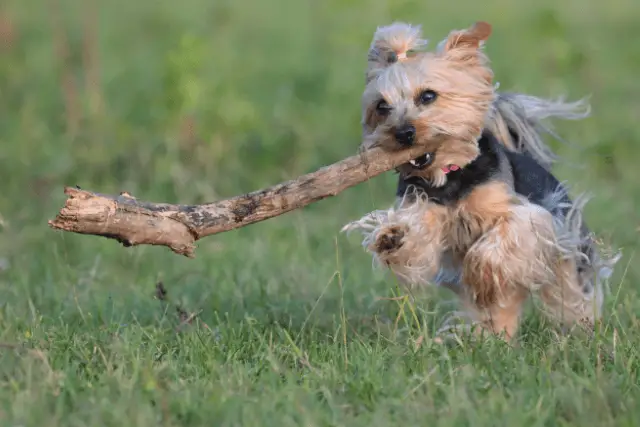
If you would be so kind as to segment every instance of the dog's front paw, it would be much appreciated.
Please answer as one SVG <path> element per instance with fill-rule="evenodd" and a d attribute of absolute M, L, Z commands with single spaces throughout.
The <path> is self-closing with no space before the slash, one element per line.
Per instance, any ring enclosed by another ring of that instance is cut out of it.
<path fill-rule="evenodd" d="M 407 232 L 407 228 L 402 226 L 395 225 L 391 226 L 388 226 L 382 229 L 378 234 L 373 245 L 373 249 L 376 253 L 383 254 L 387 254 L 395 251 L 401 248 L 404 243 L 404 238 Z"/>

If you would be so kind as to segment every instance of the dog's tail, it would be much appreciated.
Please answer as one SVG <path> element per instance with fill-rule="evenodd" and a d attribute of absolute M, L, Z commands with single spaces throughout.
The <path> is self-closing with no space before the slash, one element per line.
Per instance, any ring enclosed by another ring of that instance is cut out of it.
<path fill-rule="evenodd" d="M 559 141 L 564 142 L 549 124 L 543 123 L 547 119 L 558 118 L 568 120 L 578 120 L 588 117 L 590 113 L 590 107 L 585 98 L 574 102 L 565 102 L 561 99 L 555 101 L 518 93 L 497 93 L 489 114 L 487 126 L 509 149 L 529 155 L 549 171 L 558 158 L 554 152 L 543 140 L 543 134 L 550 135 Z"/>

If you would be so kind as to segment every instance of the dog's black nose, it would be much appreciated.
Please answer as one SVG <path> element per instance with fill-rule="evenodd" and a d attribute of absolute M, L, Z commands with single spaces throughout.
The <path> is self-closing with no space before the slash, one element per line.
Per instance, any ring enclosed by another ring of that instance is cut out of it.
<path fill-rule="evenodd" d="M 413 125 L 408 124 L 397 128 L 395 132 L 395 137 L 398 142 L 403 145 L 408 146 L 412 146 L 415 138 L 416 130 Z"/>

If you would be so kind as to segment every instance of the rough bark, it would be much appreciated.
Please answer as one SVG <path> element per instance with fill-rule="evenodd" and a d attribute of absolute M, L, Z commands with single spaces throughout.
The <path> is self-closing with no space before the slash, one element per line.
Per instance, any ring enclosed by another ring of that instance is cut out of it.
<path fill-rule="evenodd" d="M 425 153 L 425 149 L 420 146 L 398 151 L 386 151 L 380 148 L 370 149 L 290 181 L 237 197 L 203 205 L 178 205 L 140 201 L 125 192 L 117 196 L 105 195 L 82 190 L 78 188 L 66 187 L 64 191 L 68 198 L 56 218 L 48 222 L 52 228 L 76 233 L 101 236 L 117 240 L 125 246 L 132 246 L 145 244 L 166 246 L 176 253 L 190 257 L 194 257 L 195 241 L 204 237 L 238 228 L 283 214 L 337 194 L 368 179 L 381 174 Z"/>

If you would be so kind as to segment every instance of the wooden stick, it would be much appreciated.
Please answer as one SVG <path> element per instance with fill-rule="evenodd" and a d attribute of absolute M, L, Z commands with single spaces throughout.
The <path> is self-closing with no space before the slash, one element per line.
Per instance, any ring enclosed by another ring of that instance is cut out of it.
<path fill-rule="evenodd" d="M 381 174 L 422 155 L 427 151 L 424 146 L 394 151 L 387 151 L 380 148 L 371 149 L 292 180 L 258 191 L 205 205 L 178 205 L 140 201 L 125 192 L 117 196 L 105 195 L 82 190 L 78 188 L 66 187 L 64 191 L 68 198 L 56 218 L 48 222 L 52 228 L 75 233 L 101 236 L 117 240 L 127 247 L 146 244 L 166 246 L 176 253 L 190 257 L 194 257 L 195 241 L 207 236 L 228 231 L 280 215 L 337 194 L 370 178 Z"/>

